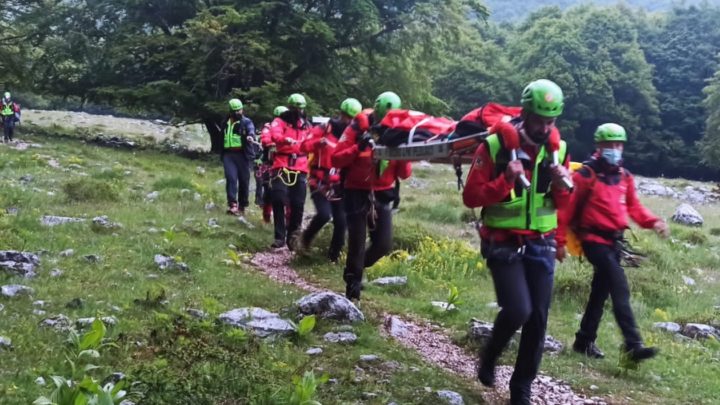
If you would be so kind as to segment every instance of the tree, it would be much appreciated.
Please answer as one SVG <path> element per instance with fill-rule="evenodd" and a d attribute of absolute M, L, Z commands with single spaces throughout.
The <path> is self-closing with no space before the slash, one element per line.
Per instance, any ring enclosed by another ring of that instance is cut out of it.
<path fill-rule="evenodd" d="M 637 164 L 644 164 L 649 157 L 641 154 L 645 152 L 646 131 L 658 122 L 656 95 L 652 82 L 651 67 L 647 64 L 637 41 L 637 33 L 628 15 L 628 11 L 621 7 L 603 8 L 584 6 L 572 9 L 564 13 L 558 8 L 546 8 L 534 14 L 522 25 L 518 27 L 518 34 L 512 38 L 509 48 L 512 63 L 522 74 L 525 83 L 540 78 L 546 78 L 557 82 L 563 90 L 565 97 L 565 111 L 558 121 L 564 138 L 568 140 L 573 155 L 578 159 L 584 159 L 592 149 L 592 134 L 597 126 L 605 122 L 616 122 L 626 127 L 631 135 L 627 154 L 638 158 Z"/>
<path fill-rule="evenodd" d="M 704 101 L 704 106 L 707 112 L 707 117 L 704 136 L 700 144 L 701 151 L 703 159 L 703 163 L 715 169 L 720 169 L 720 69 L 719 69 L 704 90 L 706 97 Z"/>

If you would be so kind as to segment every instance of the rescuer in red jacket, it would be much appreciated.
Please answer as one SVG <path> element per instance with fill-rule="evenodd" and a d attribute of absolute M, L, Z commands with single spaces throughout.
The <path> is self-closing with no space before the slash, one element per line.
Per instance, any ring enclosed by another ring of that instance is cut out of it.
<path fill-rule="evenodd" d="M 497 123 L 490 130 L 490 134 L 478 148 L 463 193 L 463 202 L 470 208 L 482 207 L 481 252 L 491 272 L 498 302 L 501 309 L 496 318 L 491 338 L 482 349 L 478 378 L 482 384 L 492 387 L 495 383 L 495 368 L 497 360 L 509 341 L 518 329 L 523 329 L 514 370 L 510 383 L 510 404 L 530 404 L 531 385 L 537 374 L 542 356 L 548 315 L 552 295 L 555 260 L 565 257 L 565 240 L 560 212 L 566 207 L 569 195 L 569 180 L 567 148 L 555 126 L 555 121 L 562 113 L 564 105 L 562 90 L 554 83 L 545 79 L 532 82 L 523 90 L 521 98 L 522 107 L 521 116 L 506 122 Z"/>
<path fill-rule="evenodd" d="M 342 199 L 342 188 L 340 170 L 335 168 L 332 163 L 332 156 L 335 151 L 339 139 L 350 122 L 362 109 L 361 103 L 357 99 L 349 98 L 343 101 L 340 106 L 340 114 L 330 120 L 327 124 L 314 127 L 302 147 L 303 151 L 313 155 L 309 170 L 309 186 L 316 213 L 302 234 L 301 243 L 301 249 L 307 249 L 317 234 L 332 218 L 333 232 L 327 255 L 328 259 L 335 264 L 338 260 L 345 241 L 345 234 L 347 229 L 345 212 Z"/>
<path fill-rule="evenodd" d="M 332 157 L 332 164 L 336 167 L 344 170 L 344 204 L 346 213 L 348 232 L 348 246 L 347 259 L 343 277 L 346 283 L 346 295 L 348 299 L 359 300 L 364 268 L 371 266 L 392 249 L 392 219 L 391 204 L 394 199 L 394 186 L 396 179 L 407 179 L 411 174 L 411 163 L 403 161 L 374 161 L 372 154 L 373 139 L 369 132 L 372 125 L 380 122 L 389 110 L 400 108 L 401 100 L 394 92 L 385 92 L 377 97 L 373 110 L 366 110 L 357 115 L 345 130 Z M 365 246 L 368 229 L 371 243 L 366 251 Z"/>
<path fill-rule="evenodd" d="M 272 121 L 270 131 L 270 141 L 275 144 L 276 150 L 274 154 L 271 172 L 271 199 L 273 207 L 274 231 L 274 241 L 270 247 L 277 248 L 288 246 L 291 250 L 294 244 L 290 242 L 300 228 L 306 195 L 308 165 L 306 153 L 301 150 L 301 146 L 310 131 L 310 125 L 305 116 L 306 101 L 303 95 L 295 93 L 288 98 L 288 110 Z M 290 215 L 286 229 L 285 210 L 286 205 L 290 207 Z"/>
<path fill-rule="evenodd" d="M 633 177 L 622 165 L 622 154 L 627 135 L 624 127 L 611 123 L 599 125 L 593 137 L 597 150 L 592 159 L 573 175 L 575 189 L 565 215 L 581 241 L 584 254 L 594 268 L 590 297 L 573 346 L 573 350 L 593 358 L 604 358 L 603 352 L 595 345 L 595 341 L 605 302 L 609 296 L 612 301 L 613 311 L 624 338 L 624 349 L 630 359 L 638 361 L 654 357 L 658 351 L 655 347 L 644 347 L 630 304 L 630 293 L 626 277 L 620 262 L 623 233 L 628 227 L 628 216 L 643 228 L 652 229 L 665 238 L 670 234 L 666 223 L 654 215 L 640 203 L 636 193 Z"/>

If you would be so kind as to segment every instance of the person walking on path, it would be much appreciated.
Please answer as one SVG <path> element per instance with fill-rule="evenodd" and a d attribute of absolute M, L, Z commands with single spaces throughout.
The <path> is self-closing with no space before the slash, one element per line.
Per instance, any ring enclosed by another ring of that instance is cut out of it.
<path fill-rule="evenodd" d="M 604 354 L 595 344 L 605 302 L 610 296 L 615 318 L 624 338 L 623 350 L 630 360 L 639 361 L 654 357 L 658 352 L 657 348 L 644 346 L 630 305 L 630 292 L 626 276 L 621 263 L 621 256 L 624 230 L 628 228 L 628 216 L 643 228 L 652 229 L 663 237 L 669 237 L 669 229 L 666 223 L 657 217 L 641 204 L 636 193 L 633 177 L 630 172 L 622 167 L 623 161 L 622 155 L 627 136 L 625 129 L 618 124 L 606 123 L 597 128 L 594 135 L 596 150 L 593 156 L 572 176 L 576 188 L 567 211 L 568 223 L 579 237 L 584 254 L 593 266 L 594 271 L 589 299 L 572 350 L 592 358 L 603 358 Z"/>
<path fill-rule="evenodd" d="M 301 236 L 301 249 L 308 249 L 317 234 L 332 218 L 333 224 L 333 233 L 327 255 L 328 259 L 335 264 L 338 260 L 345 241 L 346 225 L 346 217 L 342 199 L 342 189 L 340 171 L 332 166 L 332 155 L 343 132 L 353 118 L 363 110 L 360 102 L 352 97 L 343 101 L 340 106 L 340 114 L 325 125 L 315 127 L 303 144 L 303 151 L 314 156 L 310 164 L 310 173 L 309 186 L 316 213 Z"/>
<path fill-rule="evenodd" d="M 224 142 L 221 157 L 223 164 L 226 181 L 226 192 L 228 208 L 228 214 L 242 216 L 248 205 L 250 172 L 250 167 L 255 158 L 256 145 L 254 123 L 244 115 L 242 102 L 238 99 L 231 99 L 229 103 L 230 111 L 224 130 Z"/>
<path fill-rule="evenodd" d="M 518 329 L 523 328 L 515 366 L 510 382 L 511 404 L 530 404 L 531 384 L 537 375 L 543 352 L 543 345 L 552 293 L 555 261 L 565 257 L 564 227 L 557 213 L 566 207 L 570 192 L 567 184 L 569 159 L 564 141 L 560 141 L 554 120 L 562 114 L 564 103 L 561 88 L 549 80 L 536 80 L 526 86 L 521 95 L 522 112 L 520 116 L 492 127 L 489 135 L 476 151 L 463 193 L 464 204 L 470 208 L 482 207 L 481 254 L 486 260 L 492 276 L 500 310 L 495 320 L 491 337 L 481 351 L 478 378 L 485 386 L 494 386 L 496 362 L 509 341 Z"/>

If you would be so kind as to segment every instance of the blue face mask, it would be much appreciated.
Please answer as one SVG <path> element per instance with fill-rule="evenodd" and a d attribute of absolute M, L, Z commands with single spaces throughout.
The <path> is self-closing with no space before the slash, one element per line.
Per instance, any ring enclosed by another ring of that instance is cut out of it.
<path fill-rule="evenodd" d="M 618 149 L 610 148 L 601 149 L 601 157 L 609 164 L 615 166 L 619 166 L 622 160 L 622 150 Z"/>

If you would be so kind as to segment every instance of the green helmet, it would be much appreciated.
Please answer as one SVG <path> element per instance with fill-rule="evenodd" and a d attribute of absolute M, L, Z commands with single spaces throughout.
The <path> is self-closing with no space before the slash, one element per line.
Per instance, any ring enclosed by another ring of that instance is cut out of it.
<path fill-rule="evenodd" d="M 290 95 L 287 101 L 288 107 L 293 107 L 301 109 L 304 109 L 306 106 L 306 101 L 305 97 L 301 94 L 297 93 L 293 93 L 295 94 Z"/>
<path fill-rule="evenodd" d="M 240 99 L 234 98 L 229 101 L 229 106 L 232 111 L 235 111 L 243 109 L 243 104 Z"/>
<path fill-rule="evenodd" d="M 374 110 L 378 118 L 381 119 L 386 115 L 388 111 L 393 109 L 397 109 L 401 107 L 401 99 L 395 92 L 388 91 L 379 95 L 376 99 L 374 107 Z"/>
<path fill-rule="evenodd" d="M 550 118 L 556 117 L 562 114 L 564 104 L 562 91 L 559 86 L 550 80 L 541 79 L 529 83 L 522 92 L 521 103 L 524 110 L 528 111 L 540 116 Z"/>
<path fill-rule="evenodd" d="M 357 99 L 353 98 L 347 98 L 342 102 L 340 106 L 340 110 L 344 113 L 353 118 L 362 111 L 362 105 Z"/>
<path fill-rule="evenodd" d="M 11 97 L 11 93 L 9 92 L 5 92 L 4 94 L 4 98 L 6 99 L 10 99 Z"/>
<path fill-rule="evenodd" d="M 613 123 L 606 123 L 599 126 L 596 130 L 594 134 L 594 140 L 596 143 L 601 142 L 627 142 L 627 137 L 626 130 L 621 126 L 617 124 Z"/>
<path fill-rule="evenodd" d="M 288 110 L 288 108 L 284 106 L 277 106 L 273 111 L 273 115 L 276 117 L 280 116 L 282 114 Z"/>

